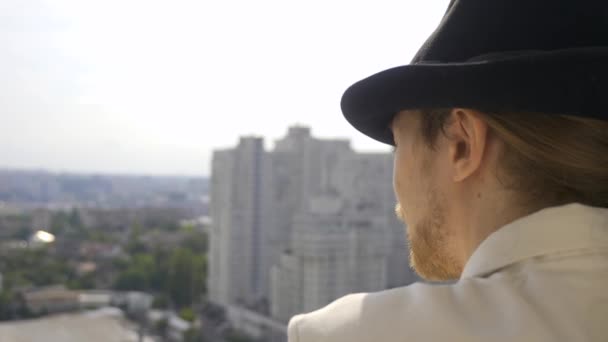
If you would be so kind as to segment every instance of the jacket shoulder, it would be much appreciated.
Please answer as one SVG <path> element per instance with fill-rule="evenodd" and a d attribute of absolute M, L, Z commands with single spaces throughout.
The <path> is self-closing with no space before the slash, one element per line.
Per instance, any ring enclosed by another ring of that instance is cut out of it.
<path fill-rule="evenodd" d="M 318 310 L 305 314 L 296 315 L 290 319 L 288 326 L 288 342 L 294 342 L 317 341 L 324 341 L 329 337 L 334 336 L 338 329 L 349 329 L 349 325 L 356 324 L 357 318 L 357 311 L 361 309 L 365 299 L 369 294 L 365 293 L 356 293 L 347 295 L 336 300 L 330 304 Z"/>
<path fill-rule="evenodd" d="M 413 327 L 428 326 L 430 321 L 438 319 L 440 315 L 453 317 L 454 313 L 449 313 L 457 308 L 457 296 L 452 285 L 435 285 L 420 283 L 416 283 L 408 286 L 379 292 L 351 294 L 341 298 L 324 307 L 311 313 L 294 316 L 290 321 L 288 327 L 289 342 L 358 341 L 389 341 L 398 336 L 412 336 Z M 453 319 L 451 325 L 460 324 Z"/>

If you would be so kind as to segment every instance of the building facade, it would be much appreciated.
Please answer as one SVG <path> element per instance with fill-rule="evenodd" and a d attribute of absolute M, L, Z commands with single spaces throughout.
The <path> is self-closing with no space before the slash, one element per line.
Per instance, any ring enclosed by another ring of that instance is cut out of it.
<path fill-rule="evenodd" d="M 235 149 L 216 151 L 213 156 L 210 213 L 212 220 L 210 227 L 210 242 L 208 287 L 210 300 L 222 305 L 241 305 L 247 307 L 258 308 L 263 311 L 269 288 L 269 252 L 272 248 L 269 244 L 269 237 L 273 236 L 272 207 L 270 199 L 272 194 L 272 170 L 268 153 L 264 150 L 263 139 L 255 137 L 242 138 Z"/>
<path fill-rule="evenodd" d="M 210 212 L 212 221 L 210 231 L 210 249 L 208 287 L 210 299 L 218 304 L 243 306 L 269 315 L 278 321 L 285 322 L 294 314 L 315 310 L 348 293 L 366 291 L 376 291 L 409 283 L 415 280 L 407 264 L 407 250 L 403 225 L 396 220 L 394 212 L 395 200 L 392 188 L 392 157 L 386 153 L 358 153 L 352 150 L 348 140 L 313 138 L 308 127 L 291 127 L 285 137 L 276 141 L 273 151 L 264 151 L 262 138 L 243 138 L 235 149 L 216 151 L 213 156 Z"/>

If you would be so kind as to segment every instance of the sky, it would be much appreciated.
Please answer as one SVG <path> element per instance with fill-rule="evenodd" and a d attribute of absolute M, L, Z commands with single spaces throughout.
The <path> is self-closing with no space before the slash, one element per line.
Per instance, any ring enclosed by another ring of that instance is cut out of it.
<path fill-rule="evenodd" d="M 342 93 L 352 83 L 382 70 L 408 63 L 439 22 L 448 4 L 449 0 L 367 0 L 259 0 L 138 1 L 134 0 L 0 0 L 0 167 L 26 169 L 46 169 L 59 172 L 79 172 L 208 176 L 213 149 L 235 147 L 240 136 L 263 136 L 270 150 L 275 140 L 285 135 L 288 127 L 296 124 L 309 126 L 316 137 L 350 139 L 354 148 L 360 151 L 389 151 L 386 146 L 363 135 L 350 126 L 342 116 L 339 105 Z"/>

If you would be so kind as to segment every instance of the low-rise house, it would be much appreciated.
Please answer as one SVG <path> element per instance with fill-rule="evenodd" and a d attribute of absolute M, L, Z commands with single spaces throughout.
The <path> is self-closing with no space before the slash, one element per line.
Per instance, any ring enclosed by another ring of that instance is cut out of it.
<path fill-rule="evenodd" d="M 149 310 L 147 317 L 148 321 L 151 326 L 156 326 L 160 321 L 165 320 L 167 324 L 166 325 L 166 337 L 167 341 L 180 342 L 184 340 L 184 336 L 188 330 L 192 329 L 192 323 L 189 322 L 179 317 L 175 312 L 166 310 Z"/>
<path fill-rule="evenodd" d="M 28 242 L 24 240 L 12 239 L 8 240 L 5 240 L 0 242 L 0 251 L 4 251 L 7 252 L 15 250 L 23 250 L 28 248 Z"/>
<path fill-rule="evenodd" d="M 75 269 L 76 273 L 80 276 L 94 272 L 97 270 L 97 263 L 88 261 L 84 261 L 86 262 L 81 262 L 77 264 L 76 263 Z"/>
<path fill-rule="evenodd" d="M 79 291 L 79 300 L 80 308 L 85 309 L 89 309 L 102 308 L 111 306 L 114 295 L 113 291 L 93 290 L 86 291 Z"/>
<path fill-rule="evenodd" d="M 168 319 L 168 336 L 171 341 L 179 342 L 183 341 L 184 336 L 187 331 L 191 328 L 191 323 L 185 320 L 174 314 L 171 314 Z"/>
<path fill-rule="evenodd" d="M 80 245 L 79 251 L 80 256 L 89 259 L 97 260 L 102 259 L 109 259 L 116 258 L 123 255 L 122 248 L 116 244 L 96 242 L 85 242 Z"/>
<path fill-rule="evenodd" d="M 53 313 L 75 310 L 80 309 L 79 292 L 66 289 L 63 285 L 56 285 L 40 288 L 27 290 L 22 292 L 22 296 L 24 303 L 28 310 L 34 314 Z"/>
<path fill-rule="evenodd" d="M 124 308 L 129 315 L 140 315 L 141 313 L 145 313 L 151 308 L 153 300 L 153 296 L 149 294 L 143 292 L 133 291 L 127 292 L 114 292 L 112 298 L 111 302 L 112 305 Z"/>
<path fill-rule="evenodd" d="M 7 342 L 63 341 L 110 342 L 158 342 L 158 340 L 148 335 L 141 336 L 139 327 L 125 318 L 120 310 L 115 308 L 106 308 L 93 311 L 89 311 L 82 313 L 68 313 L 27 320 L 0 322 L 0 341 Z"/>
<path fill-rule="evenodd" d="M 62 285 L 56 285 L 47 287 L 25 290 L 21 292 L 23 301 L 28 310 L 34 314 L 56 313 L 61 312 L 74 311 L 84 309 L 94 309 L 112 306 L 115 295 L 113 291 L 93 290 L 88 290 L 80 291 L 67 289 Z"/>

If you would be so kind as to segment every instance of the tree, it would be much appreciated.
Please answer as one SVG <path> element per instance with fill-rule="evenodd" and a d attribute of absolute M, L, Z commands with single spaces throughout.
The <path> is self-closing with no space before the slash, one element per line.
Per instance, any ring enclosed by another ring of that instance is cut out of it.
<path fill-rule="evenodd" d="M 146 245 L 137 238 L 136 239 L 132 239 L 127 243 L 126 250 L 129 254 L 138 254 L 147 252 L 147 248 Z"/>
<path fill-rule="evenodd" d="M 80 215 L 78 209 L 74 208 L 73 208 L 70 213 L 68 219 L 68 221 L 71 227 L 77 230 L 81 230 L 85 227 L 83 227 L 83 223 Z"/>
<path fill-rule="evenodd" d="M 181 318 L 189 322 L 193 322 L 195 318 L 195 314 L 191 307 L 185 307 L 181 309 L 179 313 L 180 318 Z"/>
<path fill-rule="evenodd" d="M 156 331 L 163 339 L 167 337 L 168 333 L 168 320 L 165 318 L 163 318 L 156 323 L 155 327 Z"/>
<path fill-rule="evenodd" d="M 32 234 L 32 229 L 29 227 L 20 227 L 18 231 L 14 233 L 11 237 L 15 239 L 22 240 L 28 240 Z"/>
<path fill-rule="evenodd" d="M 203 336 L 201 330 L 195 328 L 191 328 L 184 333 L 183 340 L 185 342 L 205 342 L 206 340 Z"/>
<path fill-rule="evenodd" d="M 12 299 L 12 295 L 11 293 L 7 291 L 2 291 L 4 292 L 0 292 L 0 321 L 13 319 L 14 314 L 13 307 Z"/>
<path fill-rule="evenodd" d="M 80 277 L 73 277 L 75 278 L 69 280 L 66 286 L 70 289 L 80 290 L 83 289 L 91 289 L 95 288 L 95 279 L 93 273 L 88 273 L 90 274 L 85 274 Z"/>
<path fill-rule="evenodd" d="M 164 294 L 162 294 L 155 296 L 155 297 L 152 304 L 152 308 L 157 309 L 162 309 L 164 310 L 169 308 L 169 301 L 168 297 Z"/>
<path fill-rule="evenodd" d="M 65 212 L 59 211 L 52 216 L 51 223 L 50 232 L 56 235 L 60 235 L 64 233 L 69 226 L 68 219 L 68 218 Z"/>
<path fill-rule="evenodd" d="M 120 274 L 117 279 L 114 286 L 115 289 L 120 290 L 143 291 L 147 290 L 147 284 L 146 277 L 145 273 L 141 270 L 133 269 L 128 269 L 128 270 Z"/>
<path fill-rule="evenodd" d="M 192 266 L 192 252 L 188 250 L 179 248 L 181 249 L 174 250 L 171 256 L 169 264 L 169 287 L 168 289 L 170 296 L 175 304 L 179 307 L 190 305 L 192 301 L 192 276 L 191 272 Z"/>
<path fill-rule="evenodd" d="M 257 340 L 246 335 L 242 333 L 232 329 L 229 329 L 226 333 L 225 340 L 229 342 L 257 342 Z"/>
<path fill-rule="evenodd" d="M 202 233 L 196 232 L 190 232 L 181 244 L 181 247 L 186 248 L 190 250 L 195 253 L 207 253 L 208 249 L 208 240 L 207 235 Z"/>
<path fill-rule="evenodd" d="M 119 274 L 114 287 L 119 290 L 131 290 L 146 291 L 151 289 L 151 281 L 156 270 L 153 256 L 150 254 L 144 253 L 140 253 L 134 255 L 125 270 Z"/>
<path fill-rule="evenodd" d="M 205 278 L 204 274 L 205 260 L 203 255 L 197 255 L 188 249 L 178 248 L 172 252 L 169 264 L 169 294 L 175 304 L 179 307 L 188 306 L 197 301 L 204 292 L 205 288 Z"/>

